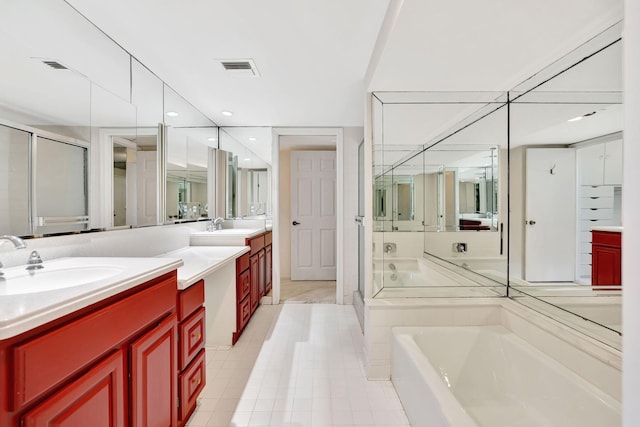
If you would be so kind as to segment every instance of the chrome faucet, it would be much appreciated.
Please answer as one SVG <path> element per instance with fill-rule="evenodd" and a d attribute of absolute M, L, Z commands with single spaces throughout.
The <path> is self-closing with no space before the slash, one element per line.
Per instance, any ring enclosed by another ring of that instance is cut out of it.
<path fill-rule="evenodd" d="M 42 259 L 38 252 L 34 250 L 35 251 L 32 251 L 27 262 L 27 265 L 26 270 L 31 271 L 44 268 Z"/>
<path fill-rule="evenodd" d="M 20 238 L 16 236 L 6 235 L 2 235 L 1 237 L 0 235 L 0 240 L 6 240 L 12 242 L 16 249 L 22 249 L 26 248 L 26 244 L 23 239 Z"/>
<path fill-rule="evenodd" d="M 13 244 L 16 249 L 22 249 L 26 248 L 26 244 L 23 239 L 20 238 L 16 236 L 7 235 L 4 235 L 0 236 L 0 245 L 4 240 L 9 241 Z M 0 277 L 4 274 L 0 269 Z M 0 263 L 0 268 L 4 267 L 3 266 L 1 262 Z"/>
<path fill-rule="evenodd" d="M 206 230 L 210 232 L 216 230 L 221 230 L 222 228 L 222 223 L 224 222 L 224 218 L 219 217 L 214 219 L 213 218 L 208 221 L 206 228 Z"/>

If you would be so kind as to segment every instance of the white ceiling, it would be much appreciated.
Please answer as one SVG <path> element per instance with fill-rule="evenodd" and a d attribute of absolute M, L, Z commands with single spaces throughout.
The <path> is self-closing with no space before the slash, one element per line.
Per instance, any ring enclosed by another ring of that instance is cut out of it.
<path fill-rule="evenodd" d="M 364 77 L 389 0 L 277 0 L 261 1 L 239 0 L 191 0 L 187 1 L 159 0 L 112 0 L 105 2 L 90 0 L 67 1 L 220 126 L 362 126 L 364 113 Z M 232 76 L 225 73 L 218 59 L 253 59 L 261 76 L 256 78 Z M 235 115 L 229 119 L 220 114 L 224 109 Z"/>
<path fill-rule="evenodd" d="M 621 0 L 540 0 L 533 2 L 506 0 L 465 0 L 450 2 L 431 0 L 284 0 L 257 1 L 243 0 L 192 0 L 180 2 L 173 0 L 112 0 L 105 2 L 90 0 L 66 0 L 220 126 L 362 126 L 364 122 L 364 89 L 375 91 L 458 90 L 507 90 L 623 17 Z M 257 78 L 228 76 L 217 59 L 254 59 L 260 74 Z M 223 110 L 233 111 L 234 117 L 228 118 L 220 115 Z"/>

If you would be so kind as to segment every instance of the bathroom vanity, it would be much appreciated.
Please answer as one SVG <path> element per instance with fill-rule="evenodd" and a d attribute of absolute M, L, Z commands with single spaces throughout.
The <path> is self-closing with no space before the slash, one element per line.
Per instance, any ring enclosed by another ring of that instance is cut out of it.
<path fill-rule="evenodd" d="M 5 296 L 21 307 L 22 315 L 3 308 L 0 349 L 0 424 L 8 427 L 52 425 L 67 426 L 94 425 L 95 420 L 111 420 L 110 426 L 184 425 L 195 406 L 195 399 L 204 386 L 205 382 L 201 292 L 197 284 L 192 289 L 179 291 L 177 287 L 177 269 L 182 263 L 175 259 L 76 258 L 78 263 L 124 265 L 123 271 L 105 280 L 65 289 L 46 289 L 41 292 Z M 37 300 L 47 300 L 44 307 L 41 302 L 29 304 Z M 59 270 L 69 276 L 71 269 Z"/>
<path fill-rule="evenodd" d="M 235 266 L 235 300 L 233 304 L 235 308 L 236 316 L 235 330 L 232 335 L 232 344 L 236 343 L 260 303 L 261 298 L 268 294 L 271 290 L 272 284 L 272 230 L 265 228 L 228 228 L 214 231 L 192 233 L 190 238 L 191 250 L 207 246 L 221 247 L 231 245 L 243 245 L 248 247 L 248 252 L 237 256 Z"/>
<path fill-rule="evenodd" d="M 622 286 L 621 269 L 621 243 L 622 227 L 610 226 L 592 227 L 592 286 L 597 289 L 599 287 L 602 289 L 618 289 Z"/>

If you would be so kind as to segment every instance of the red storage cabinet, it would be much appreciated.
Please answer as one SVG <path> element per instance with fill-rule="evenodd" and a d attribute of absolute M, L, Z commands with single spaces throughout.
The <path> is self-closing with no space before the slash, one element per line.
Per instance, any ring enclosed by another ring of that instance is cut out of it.
<path fill-rule="evenodd" d="M 134 342 L 131 346 L 131 389 L 132 427 L 149 427 L 153 426 L 172 427 L 177 426 L 178 421 L 176 400 L 177 390 L 177 316 L 173 314 L 159 325 Z"/>
<path fill-rule="evenodd" d="M 173 271 L 123 292 L 14 337 L 0 341 L 0 426 L 5 427 L 34 426 L 130 426 L 177 425 L 178 344 L 176 306 L 177 272 Z"/>
<path fill-rule="evenodd" d="M 606 289 L 618 289 L 622 286 L 621 267 L 621 233 L 617 232 L 610 232 L 594 230 L 592 233 L 592 285 L 595 289 L 599 287 Z"/>
<path fill-rule="evenodd" d="M 79 426 L 112 427 L 126 427 L 126 421 L 125 406 L 126 402 L 125 387 L 125 357 L 121 349 L 98 364 L 77 380 L 69 384 L 25 414 L 22 419 L 24 427 L 75 427 Z"/>

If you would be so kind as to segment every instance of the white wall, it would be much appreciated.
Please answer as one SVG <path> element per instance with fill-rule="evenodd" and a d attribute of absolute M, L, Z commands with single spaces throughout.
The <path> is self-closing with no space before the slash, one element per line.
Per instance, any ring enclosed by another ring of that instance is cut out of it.
<path fill-rule="evenodd" d="M 352 303 L 353 294 L 358 288 L 358 226 L 354 219 L 358 213 L 358 148 L 360 143 L 363 139 L 363 128 L 359 127 L 344 128 L 343 136 L 344 176 L 343 213 L 345 220 L 344 235 L 344 250 L 343 255 L 344 283 L 343 292 L 345 305 Z"/>
<path fill-rule="evenodd" d="M 640 425 L 640 363 L 640 309 L 640 287 L 634 285 L 640 275 L 640 264 L 637 260 L 637 256 L 640 252 L 640 225 L 636 219 L 640 208 L 640 191 L 628 191 L 624 193 L 622 213 L 625 226 L 622 238 L 622 280 L 625 285 L 623 296 L 623 346 L 624 350 L 623 367 L 623 426 L 634 427 Z M 623 185 L 629 188 L 640 180 L 640 169 L 638 165 L 640 158 L 640 91 L 640 30 L 640 3 L 636 0 L 625 0 L 624 57 L 624 89 L 625 93 L 624 108 L 625 122 L 624 135 L 624 168 Z"/>

